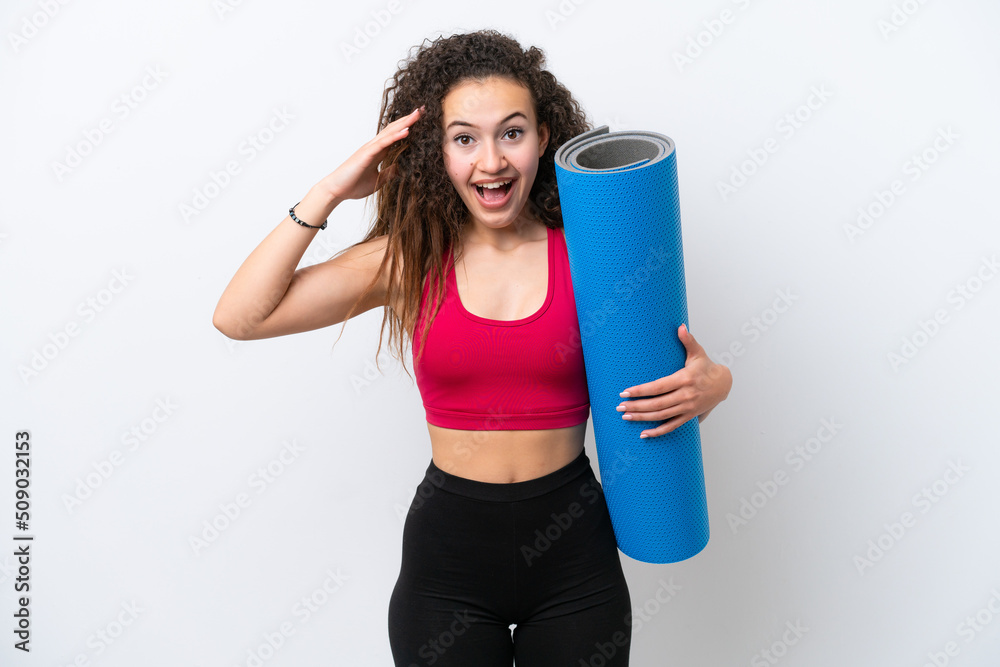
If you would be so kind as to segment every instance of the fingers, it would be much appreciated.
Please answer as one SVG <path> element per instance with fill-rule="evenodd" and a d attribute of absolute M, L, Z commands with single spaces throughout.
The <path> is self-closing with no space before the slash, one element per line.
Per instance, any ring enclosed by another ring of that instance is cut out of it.
<path fill-rule="evenodd" d="M 368 149 L 374 152 L 373 158 L 381 159 L 392 144 L 408 136 L 409 132 L 409 126 L 418 120 L 425 107 L 421 106 L 409 114 L 387 124 L 367 145 Z"/>
<path fill-rule="evenodd" d="M 404 136 L 408 133 L 409 126 L 418 120 L 425 107 L 421 106 L 405 116 L 403 116 L 389 123 L 380 134 L 384 134 L 395 137 Z"/>
<path fill-rule="evenodd" d="M 421 106 L 414 110 L 409 114 L 389 123 L 373 138 L 360 149 L 356 154 L 363 164 L 362 169 L 368 172 L 374 171 L 373 191 L 379 189 L 387 182 L 395 178 L 398 172 L 392 165 L 381 171 L 375 171 L 376 165 L 384 160 L 390 150 L 392 145 L 408 136 L 410 126 L 418 120 L 425 108 Z"/>

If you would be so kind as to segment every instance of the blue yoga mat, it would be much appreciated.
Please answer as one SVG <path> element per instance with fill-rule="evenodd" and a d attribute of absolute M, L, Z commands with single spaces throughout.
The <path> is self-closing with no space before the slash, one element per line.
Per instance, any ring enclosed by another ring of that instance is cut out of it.
<path fill-rule="evenodd" d="M 661 134 L 643 131 L 609 132 L 606 125 L 569 139 L 555 153 L 555 167 L 588 386 L 600 475 L 619 549 L 631 558 L 648 563 L 673 563 L 699 554 L 710 539 L 699 427 L 696 417 L 666 435 L 641 440 L 639 433 L 663 423 L 624 421 L 616 408 L 623 388 L 665 377 L 684 367 L 687 353 L 677 334 L 679 325 L 688 322 L 675 150 L 672 140 Z"/>

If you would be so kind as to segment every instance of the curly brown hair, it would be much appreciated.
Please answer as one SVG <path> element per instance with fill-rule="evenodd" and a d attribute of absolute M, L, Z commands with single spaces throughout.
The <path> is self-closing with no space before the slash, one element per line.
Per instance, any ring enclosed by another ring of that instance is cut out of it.
<path fill-rule="evenodd" d="M 399 68 L 384 90 L 377 132 L 422 104 L 426 108 L 405 137 L 394 144 L 381 164 L 380 174 L 394 164 L 396 177 L 375 190 L 376 219 L 364 238 L 350 248 L 387 234 L 386 252 L 377 274 L 346 317 L 351 318 L 364 298 L 378 283 L 389 265 L 390 276 L 382 326 L 390 320 L 390 347 L 395 336 L 401 363 L 403 359 L 403 331 L 411 341 L 415 333 L 425 283 L 432 270 L 437 281 L 433 311 L 421 331 L 419 359 L 423 351 L 423 341 L 444 299 L 444 257 L 451 244 L 461 238 L 459 233 L 469 219 L 469 212 L 445 171 L 443 154 L 442 101 L 455 86 L 470 80 L 480 82 L 492 77 L 504 77 L 530 90 L 538 125 L 546 123 L 550 132 L 525 208 L 548 228 L 558 229 L 563 226 L 554 166 L 554 153 L 566 141 L 593 128 L 580 104 L 552 73 L 543 68 L 545 54 L 534 45 L 525 50 L 514 38 L 491 29 L 424 40 Z M 388 306 L 399 295 L 400 313 Z M 375 364 L 382 343 L 381 330 Z M 393 279 L 399 274 L 400 285 Z"/>

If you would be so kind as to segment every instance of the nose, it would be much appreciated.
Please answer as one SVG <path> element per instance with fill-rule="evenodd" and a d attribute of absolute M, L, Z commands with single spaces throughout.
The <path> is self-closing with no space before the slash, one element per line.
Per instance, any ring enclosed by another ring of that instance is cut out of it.
<path fill-rule="evenodd" d="M 506 165 L 506 161 L 501 148 L 497 145 L 495 141 L 486 141 L 482 143 L 482 150 L 480 154 L 479 167 L 481 171 L 488 173 L 499 173 Z"/>

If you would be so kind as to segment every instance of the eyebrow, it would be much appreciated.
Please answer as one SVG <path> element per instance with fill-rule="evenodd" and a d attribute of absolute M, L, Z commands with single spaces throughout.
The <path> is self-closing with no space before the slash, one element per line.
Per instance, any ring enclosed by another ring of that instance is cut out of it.
<path fill-rule="evenodd" d="M 462 120 L 454 120 L 444 129 L 449 130 L 452 126 L 459 125 L 479 129 L 478 126 Z M 515 111 L 500 121 L 500 124 L 504 124 L 516 116 L 520 116 L 526 120 L 528 120 L 525 114 L 519 111 Z"/>

